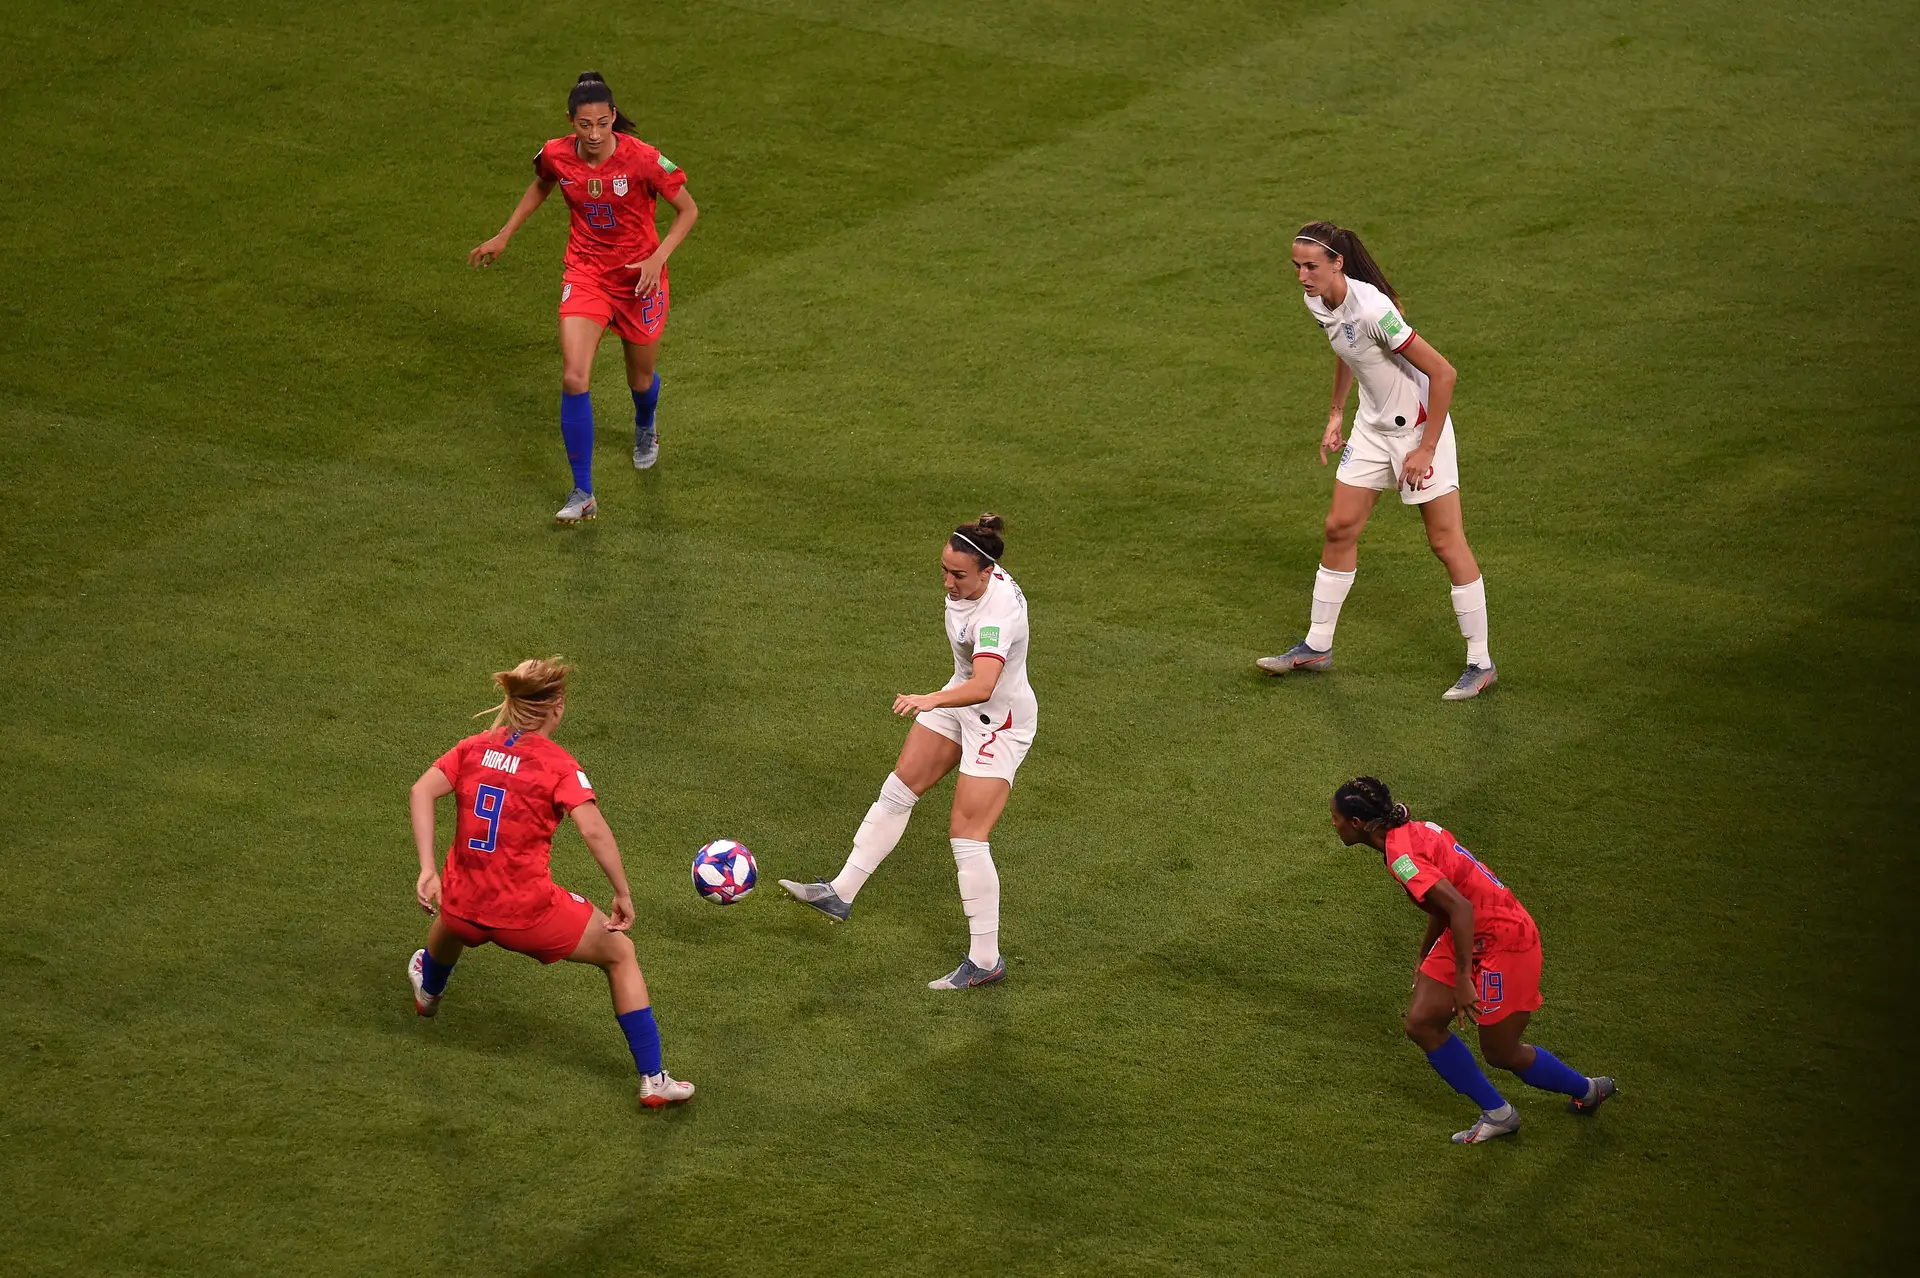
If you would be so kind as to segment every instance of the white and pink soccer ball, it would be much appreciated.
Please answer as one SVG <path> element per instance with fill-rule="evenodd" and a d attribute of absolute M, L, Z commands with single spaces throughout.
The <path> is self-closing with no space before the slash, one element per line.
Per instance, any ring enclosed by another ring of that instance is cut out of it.
<path fill-rule="evenodd" d="M 699 893 L 710 902 L 722 905 L 732 904 L 751 893 L 757 881 L 757 865 L 751 852 L 745 845 L 733 840 L 719 839 L 700 847 L 692 863 L 692 881 Z"/>

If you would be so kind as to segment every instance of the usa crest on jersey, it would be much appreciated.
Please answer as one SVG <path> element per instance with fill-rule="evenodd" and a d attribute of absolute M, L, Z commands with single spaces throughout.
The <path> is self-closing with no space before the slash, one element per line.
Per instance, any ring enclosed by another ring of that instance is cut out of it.
<path fill-rule="evenodd" d="M 629 178 L 625 174 L 612 178 L 612 186 L 613 194 L 618 197 L 623 197 L 628 193 L 629 185 Z"/>

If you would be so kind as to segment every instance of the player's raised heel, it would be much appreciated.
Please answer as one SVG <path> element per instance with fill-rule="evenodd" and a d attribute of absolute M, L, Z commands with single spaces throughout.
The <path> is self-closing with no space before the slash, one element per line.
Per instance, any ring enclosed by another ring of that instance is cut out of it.
<path fill-rule="evenodd" d="M 1257 667 L 1265 673 L 1276 676 L 1283 676 L 1294 670 L 1330 671 L 1332 667 L 1331 648 L 1323 651 L 1312 648 L 1303 640 L 1280 655 L 1260 658 L 1256 663 Z"/>
<path fill-rule="evenodd" d="M 1005 979 L 1006 974 L 1004 957 L 997 958 L 991 968 L 981 968 L 967 956 L 953 972 L 929 982 L 929 988 L 936 990 L 955 990 L 995 983 Z"/>
<path fill-rule="evenodd" d="M 1615 1079 L 1608 1076 L 1600 1076 L 1589 1079 L 1592 1085 L 1587 1097 L 1571 1099 L 1568 1103 L 1568 1111 L 1580 1115 L 1590 1115 L 1596 1112 L 1605 1101 L 1615 1095 L 1617 1088 Z"/>
<path fill-rule="evenodd" d="M 1467 1130 L 1455 1133 L 1451 1139 L 1454 1144 L 1468 1144 L 1483 1143 L 1498 1138 L 1515 1134 L 1520 1128 L 1520 1117 L 1517 1109 L 1509 1104 L 1507 1118 L 1496 1117 L 1492 1112 L 1483 1111 L 1474 1125 Z"/>
<path fill-rule="evenodd" d="M 597 515 L 597 502 L 593 494 L 576 487 L 570 493 L 565 503 L 555 515 L 556 522 L 562 524 L 573 524 L 594 519 Z"/>
<path fill-rule="evenodd" d="M 1494 667 L 1480 667 L 1469 663 L 1459 680 L 1442 694 L 1445 700 L 1462 700 L 1476 697 L 1497 682 L 1497 673 Z"/>
<path fill-rule="evenodd" d="M 641 1105 L 648 1108 L 660 1108 L 672 1104 L 683 1103 L 691 1098 L 695 1090 L 693 1083 L 672 1079 L 664 1070 L 655 1075 L 643 1076 L 638 1099 Z"/>
<path fill-rule="evenodd" d="M 779 884 L 795 899 L 817 910 L 835 922 L 845 922 L 849 919 L 852 903 L 839 897 L 830 884 L 823 880 L 807 883 L 779 879 Z"/>
<path fill-rule="evenodd" d="M 416 950 L 408 962 L 408 976 L 412 986 L 417 1015 L 430 1018 L 435 1016 L 442 996 L 427 994 L 424 989 L 424 964 L 425 950 Z"/>

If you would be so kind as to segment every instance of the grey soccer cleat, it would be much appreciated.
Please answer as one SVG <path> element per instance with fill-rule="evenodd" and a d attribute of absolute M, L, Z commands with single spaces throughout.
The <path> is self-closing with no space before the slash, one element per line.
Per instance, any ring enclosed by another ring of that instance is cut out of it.
<path fill-rule="evenodd" d="M 1475 1144 L 1514 1134 L 1520 1129 L 1520 1118 L 1518 1109 L 1508 1104 L 1509 1116 L 1504 1119 L 1495 1118 L 1491 1112 L 1483 1111 L 1474 1125 L 1468 1129 L 1454 1134 L 1451 1139 L 1454 1144 Z"/>
<path fill-rule="evenodd" d="M 999 982 L 1006 976 L 1004 957 L 997 958 L 991 969 L 980 968 L 967 956 L 954 971 L 929 983 L 929 988 L 936 990 L 957 990 Z"/>
<path fill-rule="evenodd" d="M 1295 670 L 1329 671 L 1332 667 L 1330 648 L 1325 651 L 1314 649 L 1303 640 L 1280 655 L 1260 658 L 1256 663 L 1259 669 L 1271 675 L 1281 676 Z"/>
<path fill-rule="evenodd" d="M 1454 701 L 1474 698 L 1497 682 L 1497 671 L 1493 666 L 1483 667 L 1469 664 L 1458 680 L 1443 695 L 1443 699 Z"/>
<path fill-rule="evenodd" d="M 633 452 L 633 463 L 636 469 L 641 470 L 651 469 L 657 462 L 660 454 L 660 446 L 656 427 L 650 427 L 643 431 L 636 427 L 635 445 Z"/>
<path fill-rule="evenodd" d="M 1582 1115 L 1591 1115 L 1607 1100 L 1616 1094 L 1617 1087 L 1615 1079 L 1609 1076 L 1596 1076 L 1589 1080 L 1591 1085 L 1587 1096 L 1571 1099 L 1568 1103 L 1569 1112 Z"/>
<path fill-rule="evenodd" d="M 787 880 L 778 880 L 779 884 L 795 899 L 814 908 L 836 922 L 847 922 L 850 916 L 852 903 L 840 898 L 829 883 L 824 880 L 817 880 L 810 884 Z"/>
<path fill-rule="evenodd" d="M 597 514 L 597 502 L 593 494 L 576 486 L 570 493 L 564 505 L 555 515 L 556 522 L 563 524 L 573 524 L 594 519 Z"/>

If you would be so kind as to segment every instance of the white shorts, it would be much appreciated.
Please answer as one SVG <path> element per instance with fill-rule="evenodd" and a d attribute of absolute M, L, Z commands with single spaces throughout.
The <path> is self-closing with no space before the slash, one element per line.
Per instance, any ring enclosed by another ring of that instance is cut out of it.
<path fill-rule="evenodd" d="M 1398 488 L 1403 504 L 1418 505 L 1459 489 L 1459 474 L 1453 429 L 1450 414 L 1436 446 L 1433 462 L 1424 481 L 1412 488 L 1400 483 L 1405 459 L 1421 443 L 1422 429 L 1386 434 L 1357 423 L 1342 455 L 1336 478 L 1347 485 L 1379 491 Z"/>
<path fill-rule="evenodd" d="M 939 708 L 918 713 L 916 722 L 961 746 L 959 770 L 963 775 L 1001 779 L 1011 784 L 1033 740 L 1035 731 L 1032 721 L 1019 727 L 1013 726 L 1013 715 L 1005 712 L 998 721 L 985 719 L 979 706 Z"/>

